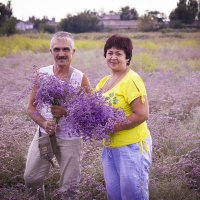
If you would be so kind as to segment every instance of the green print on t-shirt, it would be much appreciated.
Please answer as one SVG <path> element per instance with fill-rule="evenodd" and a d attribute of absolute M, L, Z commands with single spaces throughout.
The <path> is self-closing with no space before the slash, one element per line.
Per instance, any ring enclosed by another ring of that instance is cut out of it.
<path fill-rule="evenodd" d="M 110 93 L 109 96 L 106 97 L 106 99 L 109 103 L 113 104 L 117 104 L 118 100 L 114 95 L 114 93 Z"/>

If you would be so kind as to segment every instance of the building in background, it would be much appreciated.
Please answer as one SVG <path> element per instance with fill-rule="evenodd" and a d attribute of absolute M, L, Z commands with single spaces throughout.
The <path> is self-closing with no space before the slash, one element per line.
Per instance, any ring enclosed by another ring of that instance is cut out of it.
<path fill-rule="evenodd" d="M 138 20 L 121 20 L 120 18 L 120 14 L 112 14 L 108 15 L 104 15 L 100 16 L 99 21 L 100 19 L 100 23 L 103 27 L 105 31 L 108 30 L 114 30 L 112 31 L 119 30 L 137 30 L 137 28 Z"/>
<path fill-rule="evenodd" d="M 19 21 L 16 25 L 16 29 L 19 31 L 29 31 L 34 29 L 34 24 L 28 21 L 27 22 L 23 21 Z"/>

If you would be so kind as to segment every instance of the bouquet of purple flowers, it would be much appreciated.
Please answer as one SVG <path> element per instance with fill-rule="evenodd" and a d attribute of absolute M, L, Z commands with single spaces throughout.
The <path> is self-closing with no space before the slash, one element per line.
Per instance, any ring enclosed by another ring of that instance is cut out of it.
<path fill-rule="evenodd" d="M 41 106 L 48 105 L 46 106 L 53 105 L 59 105 L 64 106 L 66 107 L 72 103 L 73 99 L 77 97 L 78 92 L 80 92 L 80 88 L 76 88 L 71 85 L 69 81 L 63 81 L 58 78 L 57 77 L 52 75 L 48 75 L 47 73 L 40 73 L 39 75 L 38 73 L 37 85 L 38 87 L 35 102 L 37 104 L 37 108 L 39 109 L 43 107 Z"/>
<path fill-rule="evenodd" d="M 109 137 L 108 133 L 112 133 L 114 131 L 114 127 L 115 123 L 122 122 L 120 121 L 125 120 L 125 113 L 121 110 L 112 107 L 106 100 L 102 95 L 100 92 L 96 92 L 88 94 L 87 94 L 83 92 L 77 97 L 69 109 L 69 114 L 66 120 L 69 121 L 76 133 L 84 139 L 82 140 L 87 140 L 91 139 L 100 140 L 104 138 L 109 138 Z"/>
<path fill-rule="evenodd" d="M 104 138 L 109 138 L 108 133 L 112 133 L 114 130 L 114 124 L 124 120 L 125 116 L 124 111 L 116 109 L 111 106 L 102 95 L 100 92 L 95 92 L 87 94 L 81 87 L 74 87 L 67 81 L 62 81 L 56 77 L 52 75 L 42 73 L 38 75 L 37 83 L 38 87 L 36 95 L 35 103 L 37 104 L 37 109 L 41 109 L 45 105 L 49 106 L 52 105 L 57 105 L 64 106 L 69 111 L 67 117 L 65 117 L 66 125 L 66 129 L 70 128 L 74 130 L 74 135 L 79 136 L 83 138 L 83 140 L 89 140 L 91 139 L 100 140 Z M 65 124 L 62 119 L 62 125 L 64 129 Z"/>

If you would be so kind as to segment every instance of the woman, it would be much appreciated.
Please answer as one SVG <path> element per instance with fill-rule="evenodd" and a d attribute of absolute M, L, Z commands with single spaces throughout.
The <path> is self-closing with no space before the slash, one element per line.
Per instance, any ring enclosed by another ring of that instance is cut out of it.
<path fill-rule="evenodd" d="M 133 47 L 130 39 L 119 35 L 112 35 L 106 42 L 104 49 L 104 56 L 106 59 L 108 67 L 112 70 L 112 75 L 107 76 L 100 80 L 96 87 L 97 91 L 101 90 L 103 92 L 103 96 L 111 103 L 114 108 L 123 109 L 127 117 L 127 120 L 115 125 L 114 133 L 110 134 L 110 139 L 108 143 L 105 139 L 103 142 L 104 146 L 102 156 L 103 171 L 106 184 L 107 196 L 109 200 L 145 200 L 149 199 L 148 185 L 149 175 L 149 168 L 151 164 L 152 141 L 151 136 L 146 123 L 149 113 L 149 109 L 146 91 L 144 84 L 140 76 L 129 67 L 132 55 L 132 51 Z"/>

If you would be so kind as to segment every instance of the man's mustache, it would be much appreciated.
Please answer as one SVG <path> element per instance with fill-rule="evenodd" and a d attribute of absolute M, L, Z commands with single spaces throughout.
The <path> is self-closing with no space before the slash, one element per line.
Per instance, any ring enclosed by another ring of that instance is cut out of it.
<path fill-rule="evenodd" d="M 69 58 L 65 56 L 60 56 L 56 59 L 61 60 L 63 60 Z"/>

